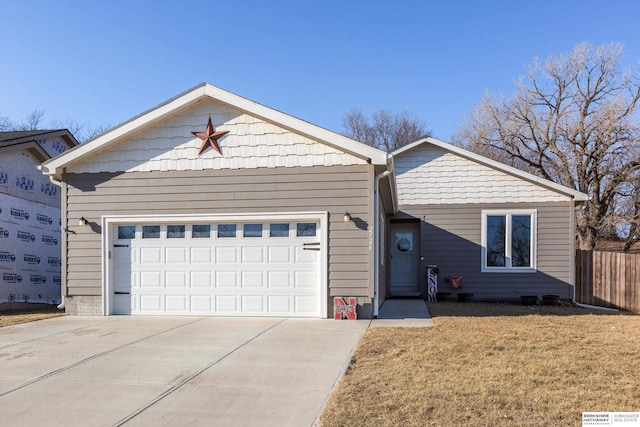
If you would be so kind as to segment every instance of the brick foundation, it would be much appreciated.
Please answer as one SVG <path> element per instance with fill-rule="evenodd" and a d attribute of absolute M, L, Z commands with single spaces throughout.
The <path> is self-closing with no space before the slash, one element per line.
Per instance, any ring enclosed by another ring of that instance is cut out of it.
<path fill-rule="evenodd" d="M 65 312 L 70 315 L 89 316 L 102 316 L 102 296 L 67 296 L 64 298 L 65 306 Z"/>

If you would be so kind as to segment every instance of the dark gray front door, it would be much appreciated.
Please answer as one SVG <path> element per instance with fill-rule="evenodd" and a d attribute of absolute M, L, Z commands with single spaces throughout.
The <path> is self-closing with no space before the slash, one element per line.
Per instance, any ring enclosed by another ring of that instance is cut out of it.
<path fill-rule="evenodd" d="M 392 224 L 391 228 L 389 253 L 390 259 L 390 272 L 389 291 L 391 296 L 419 296 L 420 292 L 420 253 L 419 230 L 419 224 Z"/>

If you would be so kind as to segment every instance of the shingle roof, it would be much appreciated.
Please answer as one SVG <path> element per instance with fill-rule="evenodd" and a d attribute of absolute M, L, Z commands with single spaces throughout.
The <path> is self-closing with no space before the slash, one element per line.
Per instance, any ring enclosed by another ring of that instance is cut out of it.
<path fill-rule="evenodd" d="M 59 132 L 65 131 L 67 129 L 55 129 L 53 130 L 36 130 L 16 131 L 12 131 L 0 132 L 0 148 L 3 147 L 12 145 L 31 141 L 33 137 Z"/>

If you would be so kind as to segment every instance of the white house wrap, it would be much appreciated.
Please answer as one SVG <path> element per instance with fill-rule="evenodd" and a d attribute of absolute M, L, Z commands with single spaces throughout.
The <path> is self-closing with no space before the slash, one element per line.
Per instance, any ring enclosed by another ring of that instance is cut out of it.
<path fill-rule="evenodd" d="M 61 137 L 46 135 L 49 131 L 35 131 L 31 132 L 7 132 L 2 134 L 0 160 L 0 303 L 21 302 L 59 304 L 61 300 L 61 232 L 60 189 L 38 171 L 37 166 L 45 159 L 63 152 L 71 145 Z"/>

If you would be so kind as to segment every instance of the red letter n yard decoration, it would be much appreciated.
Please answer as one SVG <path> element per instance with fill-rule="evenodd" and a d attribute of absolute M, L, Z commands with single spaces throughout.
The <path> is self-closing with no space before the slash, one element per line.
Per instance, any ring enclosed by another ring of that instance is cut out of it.
<path fill-rule="evenodd" d="M 343 319 L 356 320 L 356 312 L 357 298 L 353 297 L 344 298 L 342 297 L 334 297 L 334 319 L 339 320 Z"/>

